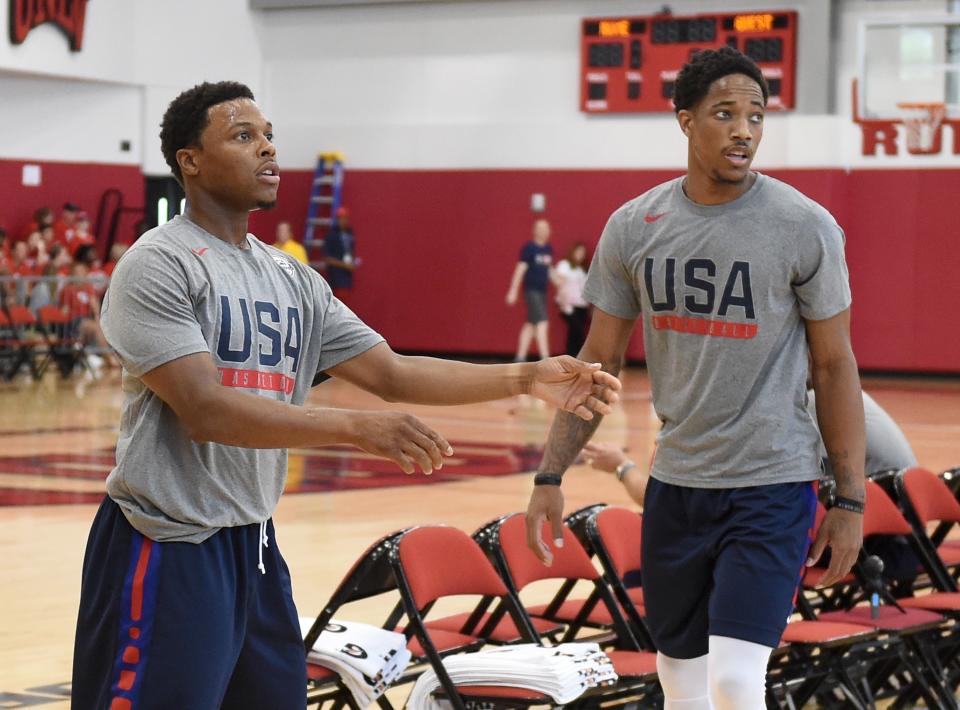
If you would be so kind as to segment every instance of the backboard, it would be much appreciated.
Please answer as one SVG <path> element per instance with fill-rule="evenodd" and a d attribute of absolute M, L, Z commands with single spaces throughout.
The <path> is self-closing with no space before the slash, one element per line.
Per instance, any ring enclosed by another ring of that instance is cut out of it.
<path fill-rule="evenodd" d="M 897 118 L 902 115 L 898 103 L 945 103 L 948 117 L 960 116 L 960 15 L 864 19 L 860 24 L 858 41 L 859 113 L 864 118 Z"/>

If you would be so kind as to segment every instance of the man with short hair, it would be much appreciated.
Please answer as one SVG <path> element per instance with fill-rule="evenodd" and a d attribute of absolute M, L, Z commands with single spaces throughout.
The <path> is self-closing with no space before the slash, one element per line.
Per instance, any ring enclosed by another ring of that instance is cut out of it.
<path fill-rule="evenodd" d="M 345 206 L 340 206 L 336 211 L 333 225 L 324 238 L 324 259 L 326 267 L 325 277 L 336 297 L 341 300 L 345 300 L 349 298 L 353 285 L 354 274 L 359 264 L 355 251 L 356 247 L 354 231 L 351 224 L 350 210 Z"/>
<path fill-rule="evenodd" d="M 579 357 L 602 362 L 609 373 L 619 372 L 636 319 L 641 316 L 653 405 L 662 425 L 646 492 L 642 541 L 644 599 L 667 710 L 759 710 L 764 707 L 766 665 L 790 614 L 803 563 L 813 564 L 829 544 L 833 557 L 821 584 L 830 585 L 850 571 L 861 546 L 864 491 L 864 419 L 857 369 L 849 338 L 850 296 L 841 229 L 827 211 L 786 184 L 749 170 L 762 135 L 768 88 L 758 66 L 733 48 L 701 51 L 678 73 L 673 106 L 688 145 L 687 175 L 657 186 L 618 209 L 607 222 L 589 273 L 584 297 L 595 306 L 592 328 Z M 541 538 L 542 521 L 550 520 L 554 539 L 560 539 L 563 501 L 559 481 L 600 422 L 578 422 L 560 412 L 555 418 L 528 508 L 528 545 L 545 561 L 552 554 Z M 804 407 L 808 344 L 820 427 L 837 483 L 837 495 L 807 556 L 815 509 L 813 482 L 819 477 L 818 434 Z"/>
<path fill-rule="evenodd" d="M 529 393 L 587 418 L 608 412 L 620 385 L 615 377 L 567 356 L 530 366 L 472 364 L 398 355 L 336 298 L 318 273 L 247 233 L 249 211 L 276 203 L 280 179 L 272 129 L 245 85 L 224 82 L 201 84 L 181 94 L 169 106 L 162 123 L 161 146 L 168 165 L 186 192 L 186 213 L 142 236 L 119 261 L 103 304 L 102 323 L 107 340 L 122 361 L 125 398 L 114 469 L 87 541 L 75 646 L 72 697 L 74 708 L 148 709 L 207 708 L 294 709 L 306 706 L 305 654 L 287 567 L 277 548 L 272 515 L 284 486 L 288 447 L 348 444 L 395 462 L 406 473 L 437 470 L 454 451 L 441 435 L 413 416 L 397 411 L 363 411 L 302 406 L 312 386 L 329 376 L 341 378 L 387 400 L 434 404 L 460 404 Z"/>
<path fill-rule="evenodd" d="M 54 231 L 54 240 L 62 245 L 69 250 L 75 235 L 77 218 L 81 211 L 79 206 L 73 203 L 67 202 L 63 206 L 60 218 L 52 224 Z"/>

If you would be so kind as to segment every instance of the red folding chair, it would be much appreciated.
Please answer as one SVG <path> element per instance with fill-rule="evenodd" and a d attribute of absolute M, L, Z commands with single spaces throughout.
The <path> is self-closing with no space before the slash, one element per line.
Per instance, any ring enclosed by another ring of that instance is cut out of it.
<path fill-rule="evenodd" d="M 569 517 L 567 522 L 585 544 L 587 551 L 596 556 L 604 573 L 604 577 L 630 624 L 631 631 L 648 648 L 655 648 L 644 618 L 646 613 L 641 586 L 627 586 L 626 580 L 640 575 L 642 566 L 641 551 L 642 518 L 637 512 L 617 506 L 597 506 Z"/>
<path fill-rule="evenodd" d="M 927 595 L 922 603 L 904 599 L 895 599 L 884 588 L 879 591 L 888 604 L 875 608 L 869 603 L 861 603 L 846 610 L 821 613 L 818 618 L 825 621 L 859 624 L 888 635 L 891 651 L 882 662 L 875 663 L 869 674 L 868 684 L 876 697 L 898 697 L 897 703 L 913 702 L 921 695 L 930 707 L 956 707 L 951 691 L 948 687 L 949 675 L 944 660 L 955 654 L 957 646 L 956 623 L 951 623 L 944 614 L 955 615 L 960 611 L 960 597 L 956 595 Z M 877 482 L 867 479 L 866 484 L 866 497 L 863 523 L 865 540 L 878 535 L 913 536 L 911 527 L 893 501 Z M 855 570 L 863 589 L 862 598 L 869 598 L 871 592 L 861 559 Z"/>
<path fill-rule="evenodd" d="M 396 599 L 394 608 L 382 625 L 386 629 L 404 631 L 396 628 L 403 618 L 403 606 L 391 560 L 399 537 L 406 531 L 402 530 L 387 535 L 375 542 L 355 561 L 315 620 L 304 639 L 305 648 L 308 653 L 335 614 L 354 603 L 381 596 Z M 345 704 L 353 706 L 353 697 L 333 671 L 307 660 L 308 688 L 308 705 L 322 705 L 329 701 L 334 708 Z M 482 648 L 483 641 L 472 636 L 436 630 L 431 632 L 432 641 L 441 655 Z M 425 651 L 417 638 L 408 633 L 408 648 L 413 655 L 410 666 L 392 687 L 396 687 L 413 682 L 426 667 Z M 376 700 L 383 710 L 391 710 L 393 706 L 385 695 Z"/>
<path fill-rule="evenodd" d="M 914 466 L 897 473 L 894 482 L 894 489 L 915 537 L 919 541 L 922 558 L 935 587 L 942 591 L 958 591 L 956 579 L 960 573 L 960 540 L 946 540 L 947 536 L 953 527 L 960 522 L 960 503 L 944 480 L 929 470 Z M 934 524 L 937 529 L 928 532 Z"/>
<path fill-rule="evenodd" d="M 19 346 L 19 342 L 16 338 L 11 321 L 5 311 L 0 310 L 0 378 L 9 379 L 7 373 L 13 365 L 15 361 Z"/>
<path fill-rule="evenodd" d="M 7 370 L 6 376 L 8 380 L 13 379 L 24 365 L 26 364 L 33 379 L 38 380 L 42 376 L 36 360 L 44 354 L 39 350 L 43 339 L 37 335 L 38 323 L 34 315 L 27 307 L 16 304 L 9 304 L 6 309 L 12 331 L 13 337 L 12 345 L 16 351 Z"/>
<path fill-rule="evenodd" d="M 371 545 L 358 559 L 347 573 L 307 633 L 304 640 L 306 654 L 310 651 L 337 611 L 348 603 L 397 590 L 387 558 L 399 533 L 390 533 Z M 352 695 L 340 679 L 337 673 L 307 659 L 307 706 L 315 705 L 319 708 L 328 702 L 332 710 L 345 706 L 355 710 L 363 710 L 357 707 Z M 380 707 L 391 710 L 392 706 L 384 701 Z"/>
<path fill-rule="evenodd" d="M 549 697 L 527 689 L 496 686 L 455 686 L 445 668 L 434 637 L 439 630 L 429 630 L 424 619 L 438 599 L 461 596 L 479 597 L 489 601 L 490 615 L 484 625 L 494 629 L 507 613 L 527 643 L 540 643 L 537 634 L 529 625 L 519 605 L 477 543 L 465 533 L 455 528 L 442 526 L 425 526 L 411 529 L 398 538 L 396 548 L 391 554 L 391 560 L 407 619 L 406 634 L 418 640 L 441 685 L 443 695 L 456 710 L 465 710 L 466 705 L 481 703 L 503 707 L 523 707 L 553 703 Z M 482 604 L 471 613 L 487 613 Z"/>
<path fill-rule="evenodd" d="M 38 367 L 41 377 L 51 362 L 55 362 L 61 375 L 65 379 L 70 377 L 75 367 L 79 363 L 87 369 L 92 371 L 87 360 L 83 343 L 76 333 L 71 319 L 58 307 L 51 305 L 40 306 L 37 312 L 37 322 L 46 342 L 46 352 Z"/>
<path fill-rule="evenodd" d="M 563 548 L 555 548 L 552 563 L 548 568 L 527 548 L 525 519 L 522 514 L 512 514 L 494 521 L 480 529 L 474 536 L 492 559 L 512 594 L 518 598 L 524 589 L 538 582 L 551 581 L 560 584 L 559 595 L 565 595 L 578 582 L 587 582 L 593 590 L 583 602 L 562 602 L 579 606 L 575 618 L 569 625 L 561 642 L 574 641 L 581 630 L 587 627 L 585 619 L 602 611 L 605 625 L 613 631 L 613 637 L 590 639 L 615 647 L 607 652 L 620 679 L 618 690 L 601 692 L 604 704 L 610 702 L 614 693 L 620 699 L 630 696 L 631 701 L 650 704 L 662 703 L 662 694 L 656 675 L 656 655 L 649 646 L 645 649 L 633 634 L 611 592 L 578 539 L 568 527 L 563 528 Z M 525 613 L 536 614 L 556 603 L 556 599 L 548 605 L 524 606 Z M 531 616 L 534 625 L 550 621 Z M 543 532 L 546 540 L 550 533 L 549 525 L 545 523 Z"/>

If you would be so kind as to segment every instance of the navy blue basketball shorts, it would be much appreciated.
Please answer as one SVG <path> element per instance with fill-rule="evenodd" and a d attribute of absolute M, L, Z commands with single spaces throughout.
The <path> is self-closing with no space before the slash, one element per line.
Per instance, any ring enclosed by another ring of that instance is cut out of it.
<path fill-rule="evenodd" d="M 113 500 L 105 498 L 94 520 L 85 554 L 73 665 L 72 706 L 74 710 L 128 710 L 303 709 L 307 703 L 305 655 L 287 567 L 275 543 L 272 521 L 267 524 L 268 545 L 261 549 L 260 524 L 222 529 L 202 543 L 155 542 L 134 530 Z M 257 569 L 261 553 L 265 574 Z"/>
<path fill-rule="evenodd" d="M 651 478 L 645 494 L 642 537 L 642 584 L 649 628 L 657 649 L 671 658 L 689 659 L 707 655 L 709 635 L 729 637 L 776 648 L 792 611 L 810 542 L 816 507 L 814 485 L 809 482 L 726 489 L 702 489 L 670 485 Z"/>

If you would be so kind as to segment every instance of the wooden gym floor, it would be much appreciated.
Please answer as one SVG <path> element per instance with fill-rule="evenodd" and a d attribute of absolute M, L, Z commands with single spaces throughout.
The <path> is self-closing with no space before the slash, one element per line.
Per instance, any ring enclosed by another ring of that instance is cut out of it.
<path fill-rule="evenodd" d="M 48 710 L 67 708 L 73 637 L 85 539 L 110 468 L 122 398 L 116 373 L 96 383 L 62 382 L 50 375 L 39 385 L 24 383 L 0 387 L 0 708 L 38 707 Z M 279 542 L 293 575 L 295 597 L 301 615 L 316 615 L 354 559 L 380 535 L 405 526 L 422 523 L 446 523 L 470 531 L 498 515 L 524 509 L 530 486 L 529 471 L 535 468 L 553 413 L 538 402 L 524 397 L 487 404 L 446 408 L 400 407 L 418 415 L 449 438 L 456 450 L 455 458 L 431 477 L 406 476 L 388 464 L 348 448 L 292 452 L 288 489 L 275 514 Z M 922 465 L 937 472 L 960 464 L 960 379 L 864 378 L 864 388 L 900 422 Z M 627 446 L 631 457 L 644 464 L 649 459 L 658 423 L 650 405 L 648 380 L 643 369 L 625 372 L 623 404 L 603 424 L 595 438 Z M 592 502 L 631 504 L 612 476 L 578 466 L 564 485 L 568 511 Z M 340 382 L 329 382 L 313 391 L 311 404 L 371 409 L 393 407 Z M 375 605 L 357 606 L 352 619 L 380 623 L 388 610 Z"/>

